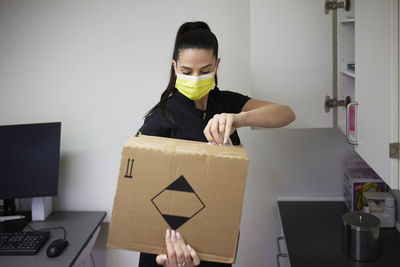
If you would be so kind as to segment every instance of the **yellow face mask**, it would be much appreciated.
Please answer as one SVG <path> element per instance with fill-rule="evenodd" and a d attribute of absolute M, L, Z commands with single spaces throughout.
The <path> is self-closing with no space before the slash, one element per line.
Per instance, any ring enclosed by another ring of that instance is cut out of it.
<path fill-rule="evenodd" d="M 198 100 L 202 98 L 210 92 L 215 86 L 214 78 L 215 72 L 198 76 L 194 76 L 181 74 L 177 74 L 176 82 L 175 86 L 178 90 L 181 93 L 187 97 L 192 100 Z"/>

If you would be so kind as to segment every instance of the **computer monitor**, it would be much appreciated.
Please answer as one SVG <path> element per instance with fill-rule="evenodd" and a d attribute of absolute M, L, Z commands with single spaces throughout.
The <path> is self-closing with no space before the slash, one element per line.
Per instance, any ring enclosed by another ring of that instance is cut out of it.
<path fill-rule="evenodd" d="M 0 199 L 7 200 L 4 202 L 6 210 L 8 205 L 14 205 L 14 212 L 15 210 L 14 198 L 23 198 L 53 196 L 57 195 L 58 189 L 59 158 L 60 152 L 60 144 L 61 122 L 53 122 L 51 123 L 45 123 L 14 125 L 0 125 Z"/>

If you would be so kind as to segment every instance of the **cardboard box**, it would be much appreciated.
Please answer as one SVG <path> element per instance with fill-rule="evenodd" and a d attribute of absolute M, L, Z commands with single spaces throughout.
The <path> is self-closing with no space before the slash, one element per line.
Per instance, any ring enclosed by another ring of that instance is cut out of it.
<path fill-rule="evenodd" d="M 357 211 L 362 210 L 363 206 L 362 199 L 362 193 L 367 191 L 378 192 L 387 192 L 388 188 L 385 182 L 370 168 L 347 168 L 344 173 L 344 195 L 345 201 L 350 211 Z"/>
<path fill-rule="evenodd" d="M 108 240 L 108 247 L 125 249 L 156 254 L 165 253 L 165 229 L 174 229 L 180 232 L 187 243 L 191 245 L 197 252 L 201 260 L 229 263 L 234 263 L 236 255 L 248 164 L 248 159 L 244 148 L 240 146 L 229 147 L 212 145 L 200 142 L 140 135 L 129 139 L 123 149 L 120 170 L 114 203 Z"/>

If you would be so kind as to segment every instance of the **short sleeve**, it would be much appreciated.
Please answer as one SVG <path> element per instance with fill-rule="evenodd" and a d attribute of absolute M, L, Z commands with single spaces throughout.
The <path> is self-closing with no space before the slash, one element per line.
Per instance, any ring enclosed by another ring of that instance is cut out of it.
<path fill-rule="evenodd" d="M 221 91 L 225 103 L 228 109 L 228 112 L 235 113 L 240 113 L 243 107 L 249 99 L 251 99 L 249 96 L 241 94 L 236 92 L 228 91 Z"/>
<path fill-rule="evenodd" d="M 155 136 L 165 137 L 169 137 L 170 136 L 171 128 L 169 124 L 159 109 L 158 109 L 151 114 L 145 117 L 144 123 L 143 124 L 139 131 L 141 134 Z"/>

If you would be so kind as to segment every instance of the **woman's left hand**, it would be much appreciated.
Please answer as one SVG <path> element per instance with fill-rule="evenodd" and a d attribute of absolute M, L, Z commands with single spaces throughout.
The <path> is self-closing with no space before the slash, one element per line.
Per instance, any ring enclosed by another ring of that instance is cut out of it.
<path fill-rule="evenodd" d="M 209 143 L 214 143 L 220 145 L 230 145 L 230 141 L 229 136 L 239 127 L 238 123 L 240 119 L 241 114 L 225 113 L 220 113 L 222 114 L 217 114 L 213 116 L 213 118 L 209 120 L 203 132 Z"/>
<path fill-rule="evenodd" d="M 165 267 L 192 267 L 200 265 L 200 260 L 195 250 L 185 243 L 182 236 L 177 232 L 173 231 L 175 230 L 170 231 L 169 228 L 166 232 L 165 241 L 166 242 L 167 254 L 161 254 L 156 257 L 156 263 Z"/>

